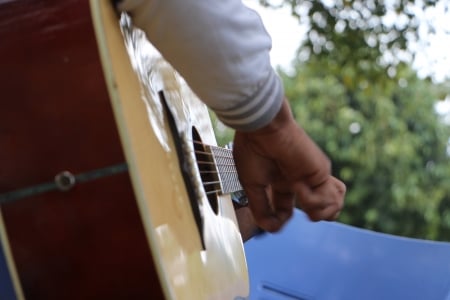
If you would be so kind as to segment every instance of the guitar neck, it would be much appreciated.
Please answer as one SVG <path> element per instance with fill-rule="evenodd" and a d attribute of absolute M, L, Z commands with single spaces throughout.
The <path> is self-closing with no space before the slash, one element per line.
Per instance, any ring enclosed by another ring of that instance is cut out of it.
<path fill-rule="evenodd" d="M 216 182 L 215 190 L 222 194 L 228 194 L 238 192 L 243 190 L 243 189 L 239 181 L 235 164 L 232 152 L 232 150 L 224 148 L 213 146 L 206 146 L 205 150 L 209 152 L 211 161 L 214 169 L 213 173 L 215 177 L 215 184 Z"/>

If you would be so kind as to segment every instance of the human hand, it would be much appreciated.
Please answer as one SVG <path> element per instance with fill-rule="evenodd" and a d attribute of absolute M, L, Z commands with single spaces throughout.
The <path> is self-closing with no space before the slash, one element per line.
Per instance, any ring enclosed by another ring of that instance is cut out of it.
<path fill-rule="evenodd" d="M 292 116 L 287 100 L 285 100 L 279 113 L 270 124 L 263 128 L 253 132 L 243 132 L 237 131 L 235 135 L 233 151 L 239 178 L 249 200 L 249 205 L 256 224 L 263 229 L 270 232 L 278 231 L 292 215 L 296 200 L 312 221 L 336 219 L 343 206 L 346 189 L 345 184 L 331 175 L 331 165 L 329 160 L 326 156 L 304 131 L 298 126 Z"/>

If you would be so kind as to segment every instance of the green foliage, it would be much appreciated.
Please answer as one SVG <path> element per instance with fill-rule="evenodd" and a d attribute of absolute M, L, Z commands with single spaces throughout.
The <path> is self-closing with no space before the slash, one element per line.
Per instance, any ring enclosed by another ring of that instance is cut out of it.
<path fill-rule="evenodd" d="M 447 150 L 450 134 L 449 126 L 445 125 L 436 114 L 434 108 L 435 103 L 450 93 L 449 83 L 438 86 L 427 80 L 419 79 L 409 65 L 413 60 L 414 53 L 408 50 L 408 44 L 418 39 L 419 21 L 413 10 L 424 10 L 439 3 L 447 10 L 450 3 L 440 0 L 431 0 L 419 2 L 411 0 L 380 1 L 376 0 L 287 0 L 269 1 L 259 0 L 265 6 L 288 5 L 301 24 L 308 25 L 309 31 L 306 39 L 299 49 L 296 64 L 296 72 L 293 76 L 283 75 L 287 95 L 291 102 L 295 116 L 299 122 L 333 160 L 335 174 L 346 182 L 348 189 L 345 208 L 341 216 L 341 221 L 357 226 L 398 235 L 450 241 L 450 164 Z M 427 29 L 433 30 L 432 23 Z"/>
<path fill-rule="evenodd" d="M 351 69 L 344 66 L 340 72 L 331 68 L 328 59 L 321 57 L 313 57 L 306 63 L 300 63 L 294 76 L 283 75 L 287 95 L 291 102 L 296 119 L 330 157 L 333 162 L 333 173 L 347 184 L 348 189 L 345 208 L 341 216 L 341 221 L 352 225 L 393 234 L 431 239 L 450 239 L 450 192 L 448 181 L 450 177 L 450 162 L 446 150 L 448 140 L 450 136 L 450 128 L 441 122 L 434 110 L 437 94 L 442 91 L 427 80 L 421 80 L 405 65 L 399 66 L 399 76 L 392 78 L 386 77 L 382 80 L 374 81 L 357 76 Z"/>
<path fill-rule="evenodd" d="M 223 147 L 233 141 L 234 132 L 235 131 L 225 125 L 217 118 L 216 114 L 212 111 L 210 111 L 210 116 L 212 123 L 212 124 L 218 145 Z"/>
<path fill-rule="evenodd" d="M 294 114 L 299 123 L 329 156 L 333 163 L 333 173 L 347 184 L 346 206 L 341 214 L 340 221 L 353 225 L 392 234 L 438 240 L 450 240 L 450 167 L 449 146 L 450 129 L 435 112 L 434 104 L 450 94 L 450 82 L 437 85 L 426 79 L 419 79 L 410 66 L 414 53 L 408 53 L 407 43 L 417 38 L 418 21 L 413 12 L 413 6 L 419 4 L 412 0 L 379 1 L 375 0 L 339 0 L 335 1 L 315 0 L 259 0 L 265 6 L 276 6 L 289 5 L 293 15 L 310 28 L 306 41 L 299 49 L 293 76 L 280 71 Z M 443 0 L 426 0 L 421 2 L 422 10 Z M 226 133 L 220 144 L 231 139 L 232 131 L 215 131 Z M 386 16 L 394 17 L 388 22 Z M 447 10 L 450 4 L 444 1 Z"/>
<path fill-rule="evenodd" d="M 287 96 L 290 100 L 294 115 L 300 124 L 329 156 L 333 163 L 333 173 L 345 182 L 348 188 L 345 207 L 339 221 L 352 225 L 378 231 L 405 236 L 438 240 L 450 240 L 450 158 L 446 152 L 450 135 L 450 127 L 444 124 L 436 113 L 434 107 L 436 101 L 450 92 L 449 85 L 436 85 L 427 80 L 419 79 L 407 65 L 401 65 L 395 78 L 378 76 L 378 80 L 374 81 L 357 75 L 350 67 L 337 68 L 325 58 L 312 57 L 307 63 L 297 63 L 295 75 L 288 75 L 281 72 Z M 224 145 L 232 139 L 233 131 L 225 127 L 212 115 L 220 145 Z"/>
<path fill-rule="evenodd" d="M 334 173 L 345 181 L 348 187 L 345 209 L 341 217 L 341 221 L 358 226 L 394 234 L 432 239 L 450 240 L 450 164 L 447 150 L 450 134 L 449 127 L 442 123 L 434 109 L 435 102 L 449 94 L 449 84 L 435 85 L 428 80 L 419 80 L 409 65 L 414 55 L 408 49 L 408 43 L 418 38 L 417 29 L 420 23 L 413 12 L 415 7 L 423 10 L 440 2 L 431 0 L 420 3 L 410 0 L 379 1 L 353 0 L 323 1 L 317 0 L 284 0 L 280 2 L 289 5 L 294 16 L 310 28 L 306 41 L 299 49 L 295 76 L 283 75 L 287 94 L 291 101 L 297 119 L 331 158 L 334 164 Z"/>
<path fill-rule="evenodd" d="M 411 62 L 414 58 L 414 54 L 408 46 L 420 40 L 418 30 L 421 21 L 416 12 L 423 11 L 435 6 L 439 3 L 439 7 L 445 10 L 449 9 L 450 3 L 446 0 L 426 0 L 422 1 L 408 0 L 395 0 L 389 1 L 377 0 L 258 0 L 262 5 L 272 7 L 288 6 L 291 10 L 292 15 L 298 19 L 300 23 L 309 29 L 306 39 L 299 52 L 299 59 L 305 61 L 311 56 L 322 57 L 328 57 L 330 62 L 339 66 L 351 65 L 353 72 L 367 74 L 367 67 L 373 66 L 376 61 L 377 67 L 393 73 L 400 62 Z M 421 26 L 422 31 L 435 32 L 435 25 L 431 22 L 426 26 Z"/>

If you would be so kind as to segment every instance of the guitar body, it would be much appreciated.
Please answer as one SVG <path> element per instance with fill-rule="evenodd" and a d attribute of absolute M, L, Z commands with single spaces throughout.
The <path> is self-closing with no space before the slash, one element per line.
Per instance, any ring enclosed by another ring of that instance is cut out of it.
<path fill-rule="evenodd" d="M 119 40 L 117 19 L 106 1 L 92 1 L 92 14 L 87 0 L 32 0 L 24 1 L 17 0 L 0 3 L 0 41 L 0 60 L 0 86 L 2 93 L 2 108 L 0 112 L 0 219 L 3 223 L 0 238 L 16 299 L 230 299 L 248 294 L 248 279 L 242 245 L 233 209 L 228 197 L 220 196 L 214 211 L 200 193 L 197 210 L 193 207 L 173 138 L 181 138 L 185 143 L 195 127 L 204 142 L 215 144 L 205 108 L 193 98 L 181 99 L 180 106 L 173 95 L 188 92 L 186 88 L 178 89 L 178 80 L 161 83 L 168 73 L 158 79 L 160 95 L 166 95 L 169 113 L 173 113 L 180 136 L 174 136 L 167 126 L 166 111 L 155 116 L 142 100 L 142 87 L 132 69 L 128 58 L 117 60 L 109 55 L 108 46 L 126 55 L 123 40 Z M 52 188 L 55 176 L 67 170 L 78 180 L 68 190 Z M 47 190 L 32 189 L 35 193 L 19 193 L 37 186 L 52 186 Z M 117 40 L 104 39 L 111 30 Z M 196 188 L 197 180 L 191 180 L 190 186 Z M 97 31 L 94 35 L 92 17 Z M 156 104 L 161 98 L 154 98 Z"/>
<path fill-rule="evenodd" d="M 31 0 L 27 1 L 8 1 L 0 3 L 0 88 L 2 95 L 0 115 L 0 195 L 9 192 L 52 181 L 57 174 L 63 171 L 79 174 L 124 163 L 124 157 L 104 80 L 91 19 L 88 1 Z M 9 251 L 8 261 L 11 274 L 17 274 L 16 286 L 18 298 L 37 299 L 143 299 L 161 292 L 128 173 L 123 172 L 78 184 L 66 192 L 55 190 L 29 196 L 1 205 L 5 232 L 2 243 Z"/>
<path fill-rule="evenodd" d="M 107 85 L 130 171 L 133 184 L 150 247 L 166 298 L 171 299 L 235 299 L 248 295 L 248 278 L 244 251 L 233 206 L 229 196 L 206 196 L 200 172 L 199 161 L 204 150 L 201 145 L 205 144 L 212 145 L 216 144 L 207 109 L 195 96 L 181 78 L 149 43 L 142 32 L 131 27 L 130 20 L 123 16 L 121 22 L 107 1 L 91 0 L 91 8 Z"/>

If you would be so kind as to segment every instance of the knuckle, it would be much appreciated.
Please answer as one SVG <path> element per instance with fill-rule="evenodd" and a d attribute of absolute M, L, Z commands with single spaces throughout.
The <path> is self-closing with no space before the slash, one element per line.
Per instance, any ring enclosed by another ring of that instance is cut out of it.
<path fill-rule="evenodd" d="M 322 220 L 323 218 L 321 217 L 319 213 L 312 213 L 308 215 L 311 221 L 317 222 Z"/>
<path fill-rule="evenodd" d="M 269 232 L 276 232 L 280 230 L 282 226 L 282 223 L 277 220 L 275 220 L 272 218 L 270 219 L 266 219 L 261 222 L 260 227 Z"/>

